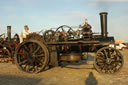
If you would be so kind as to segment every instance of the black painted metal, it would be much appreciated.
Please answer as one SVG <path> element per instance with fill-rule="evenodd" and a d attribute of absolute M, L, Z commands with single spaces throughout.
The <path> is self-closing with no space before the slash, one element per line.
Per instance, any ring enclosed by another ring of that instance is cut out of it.
<path fill-rule="evenodd" d="M 11 26 L 7 26 L 7 32 L 8 42 L 12 41 L 11 40 Z"/>
<path fill-rule="evenodd" d="M 107 30 L 107 14 L 109 13 L 105 12 L 101 12 L 100 14 L 101 26 L 101 36 L 104 38 L 106 38 L 108 33 Z"/>

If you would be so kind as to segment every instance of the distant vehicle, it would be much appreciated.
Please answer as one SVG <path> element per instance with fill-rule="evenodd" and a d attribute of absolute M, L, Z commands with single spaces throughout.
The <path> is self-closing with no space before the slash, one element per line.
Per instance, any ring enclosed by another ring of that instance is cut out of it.
<path fill-rule="evenodd" d="M 117 43 L 116 45 L 116 49 L 123 50 L 127 47 L 125 43 Z"/>
<path fill-rule="evenodd" d="M 126 49 L 128 49 L 128 43 L 124 43 L 126 44 Z"/>
<path fill-rule="evenodd" d="M 115 48 L 119 50 L 123 50 L 127 48 L 127 45 L 124 43 L 116 43 L 118 44 L 113 45 L 115 44 L 110 44 L 109 47 Z"/>

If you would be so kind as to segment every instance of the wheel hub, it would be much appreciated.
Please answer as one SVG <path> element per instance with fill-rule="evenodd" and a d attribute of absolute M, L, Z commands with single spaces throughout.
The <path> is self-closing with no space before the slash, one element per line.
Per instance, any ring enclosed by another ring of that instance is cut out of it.
<path fill-rule="evenodd" d="M 106 61 L 107 64 L 111 64 L 112 61 L 111 58 L 107 58 Z"/>

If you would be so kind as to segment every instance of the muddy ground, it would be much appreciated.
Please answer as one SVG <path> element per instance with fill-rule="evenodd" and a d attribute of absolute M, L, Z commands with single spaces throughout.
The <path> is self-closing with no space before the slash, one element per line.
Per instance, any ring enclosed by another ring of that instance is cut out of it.
<path fill-rule="evenodd" d="M 30 74 L 20 71 L 16 66 L 16 65 L 9 63 L 0 63 L 0 85 L 128 85 L 128 50 L 123 50 L 125 51 L 121 51 L 124 56 L 124 65 L 120 72 L 113 75 L 107 75 L 99 73 L 94 69 L 92 63 L 88 63 L 91 65 L 87 65 L 73 66 L 75 68 L 69 68 L 55 67 L 46 71 L 41 72 L 37 74 Z M 73 69 L 76 68 L 78 69 Z"/>

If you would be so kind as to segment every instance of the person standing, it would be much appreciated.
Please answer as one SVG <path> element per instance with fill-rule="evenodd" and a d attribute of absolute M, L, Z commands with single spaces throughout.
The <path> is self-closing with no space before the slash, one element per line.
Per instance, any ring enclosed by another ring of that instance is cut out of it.
<path fill-rule="evenodd" d="M 85 19 L 85 24 L 83 26 L 79 25 L 80 28 L 84 28 L 81 30 L 84 31 L 87 29 L 91 30 L 91 28 L 92 28 L 90 24 L 88 24 L 88 19 Z"/>
<path fill-rule="evenodd" d="M 86 18 L 85 20 L 85 24 L 83 26 L 79 25 L 79 28 L 82 28 L 83 39 L 86 40 L 84 39 L 88 40 L 92 38 L 92 32 L 91 28 L 92 28 L 90 24 L 88 24 L 88 20 Z"/>

